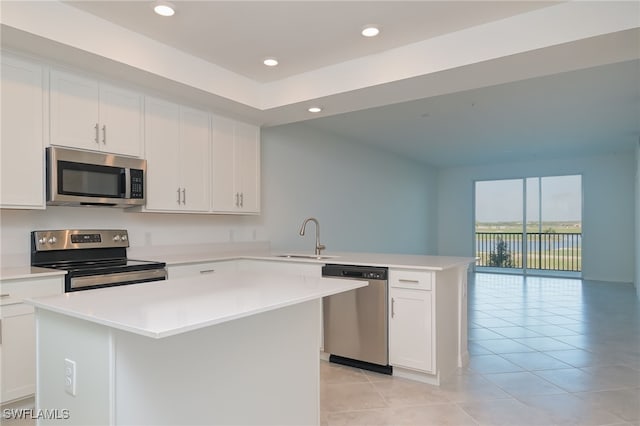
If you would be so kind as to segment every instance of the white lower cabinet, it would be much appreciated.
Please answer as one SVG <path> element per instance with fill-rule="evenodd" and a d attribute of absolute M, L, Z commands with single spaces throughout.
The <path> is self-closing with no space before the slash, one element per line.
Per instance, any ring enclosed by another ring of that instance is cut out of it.
<path fill-rule="evenodd" d="M 4 280 L 0 283 L 0 287 L 2 295 L 2 305 L 0 313 L 0 402 L 5 403 L 29 397 L 35 393 L 35 331 L 34 308 L 22 302 L 23 298 L 60 294 L 64 291 L 63 277 L 43 278 Z"/>
<path fill-rule="evenodd" d="M 168 271 L 168 278 L 171 279 L 208 275 L 226 272 L 235 272 L 237 269 L 237 262 L 234 260 L 228 261 L 207 262 L 187 264 L 181 265 L 169 266 Z"/>
<path fill-rule="evenodd" d="M 391 312 L 389 326 L 389 361 L 391 365 L 404 367 L 426 372 L 433 373 L 433 331 L 432 308 L 432 296 L 431 291 L 396 288 L 390 288 Z"/>
<path fill-rule="evenodd" d="M 439 385 L 443 379 L 452 374 L 458 366 L 462 365 L 460 338 L 460 328 L 466 328 L 460 325 L 460 287 L 461 271 L 466 271 L 466 266 L 439 271 L 417 270 L 389 268 L 389 358 L 395 375 Z"/>
<path fill-rule="evenodd" d="M 389 319 L 389 361 L 391 365 L 403 367 L 429 373 L 434 373 L 434 314 L 432 289 L 433 273 L 396 270 L 389 270 L 389 298 L 390 302 Z"/>

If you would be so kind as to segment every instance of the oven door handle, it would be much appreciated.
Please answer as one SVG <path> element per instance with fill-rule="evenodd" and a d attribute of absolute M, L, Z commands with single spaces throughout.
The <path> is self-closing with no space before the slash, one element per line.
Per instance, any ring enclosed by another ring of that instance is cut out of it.
<path fill-rule="evenodd" d="M 166 269 L 162 268 L 163 269 L 157 269 L 140 271 L 116 273 L 101 275 L 74 277 L 70 277 L 70 289 L 78 289 L 86 287 L 98 286 L 138 281 L 150 281 L 166 279 L 167 275 Z"/>

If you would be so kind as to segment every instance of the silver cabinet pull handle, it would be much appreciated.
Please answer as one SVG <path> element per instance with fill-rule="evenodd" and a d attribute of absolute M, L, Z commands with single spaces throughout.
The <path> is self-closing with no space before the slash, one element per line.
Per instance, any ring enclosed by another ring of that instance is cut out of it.
<path fill-rule="evenodd" d="M 103 144 L 107 145 L 106 144 L 106 138 L 107 140 L 106 135 L 107 135 L 106 130 L 106 125 L 103 125 L 102 129 L 103 131 Z"/>
<path fill-rule="evenodd" d="M 239 207 L 239 193 L 237 193 L 235 194 L 236 200 L 235 205 L 237 206 L 235 207 Z"/>
<path fill-rule="evenodd" d="M 181 203 L 180 192 L 180 188 L 178 188 L 177 191 L 177 203 L 179 204 Z"/>
<path fill-rule="evenodd" d="M 392 298 L 391 301 L 391 318 L 394 318 L 395 314 L 394 308 L 395 302 L 394 298 Z"/>
<path fill-rule="evenodd" d="M 403 278 L 399 279 L 399 282 L 403 282 L 410 283 L 418 284 L 419 282 L 419 280 L 407 279 L 401 279 Z"/>
<path fill-rule="evenodd" d="M 185 205 L 186 203 L 186 190 L 184 187 L 182 190 L 182 204 Z"/>
<path fill-rule="evenodd" d="M 207 274 L 214 273 L 215 271 L 215 269 L 211 269 L 207 270 L 202 270 L 201 269 L 200 274 Z"/>
<path fill-rule="evenodd" d="M 0 294 L 0 297 L 7 297 L 11 295 L 8 293 L 4 294 Z"/>
<path fill-rule="evenodd" d="M 95 130 L 95 142 L 99 144 L 99 125 L 97 122 L 94 128 Z"/>
<path fill-rule="evenodd" d="M 243 193 L 240 193 L 240 207 L 243 207 L 243 197 L 244 199 Z"/>

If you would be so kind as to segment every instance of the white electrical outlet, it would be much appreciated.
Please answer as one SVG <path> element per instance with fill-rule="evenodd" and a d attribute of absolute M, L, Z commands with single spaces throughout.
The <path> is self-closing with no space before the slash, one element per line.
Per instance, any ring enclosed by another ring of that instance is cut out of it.
<path fill-rule="evenodd" d="M 65 358 L 64 363 L 64 379 L 65 381 L 64 386 L 65 392 L 73 396 L 76 396 L 76 365 L 75 361 L 71 360 Z"/>

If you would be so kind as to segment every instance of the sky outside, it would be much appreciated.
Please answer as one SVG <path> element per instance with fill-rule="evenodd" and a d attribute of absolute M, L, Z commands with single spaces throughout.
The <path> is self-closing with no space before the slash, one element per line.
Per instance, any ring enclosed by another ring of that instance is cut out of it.
<path fill-rule="evenodd" d="M 526 178 L 527 208 L 527 222 L 539 220 L 540 212 L 540 200 L 542 209 L 542 221 L 580 221 L 582 204 L 581 175 L 562 176 L 535 178 Z M 475 184 L 476 222 L 510 222 L 523 220 L 523 179 L 479 181 Z"/>

